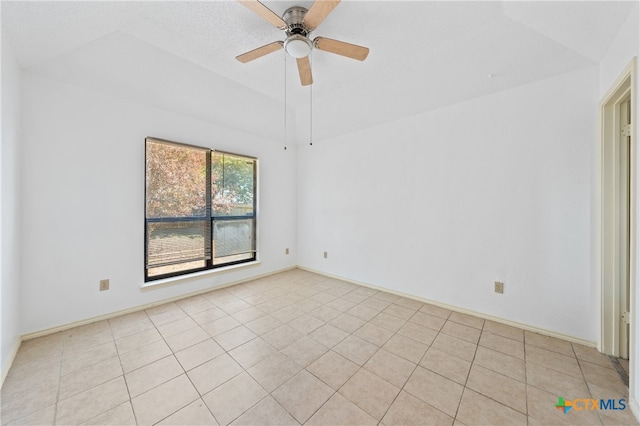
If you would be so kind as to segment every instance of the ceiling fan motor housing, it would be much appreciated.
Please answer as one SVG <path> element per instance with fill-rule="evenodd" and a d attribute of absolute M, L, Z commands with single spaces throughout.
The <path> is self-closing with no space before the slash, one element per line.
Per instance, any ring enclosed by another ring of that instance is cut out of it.
<path fill-rule="evenodd" d="M 287 34 L 287 38 L 284 43 L 285 51 L 291 56 L 297 58 L 302 58 L 308 56 L 314 45 L 308 37 L 310 32 L 306 27 L 303 22 L 304 17 L 308 11 L 306 8 L 298 6 L 294 6 L 287 9 L 282 16 L 287 25 L 286 34 Z"/>

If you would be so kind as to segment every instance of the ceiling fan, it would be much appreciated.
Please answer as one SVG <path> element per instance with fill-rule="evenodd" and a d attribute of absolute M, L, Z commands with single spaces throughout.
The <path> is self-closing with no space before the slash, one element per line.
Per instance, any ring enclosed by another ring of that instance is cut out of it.
<path fill-rule="evenodd" d="M 258 0 L 237 0 L 242 4 L 271 24 L 286 32 L 286 37 L 284 41 L 276 41 L 239 55 L 235 58 L 240 62 L 246 63 L 284 48 L 287 53 L 296 59 L 301 82 L 304 87 L 313 83 L 310 61 L 308 56 L 313 48 L 329 52 L 362 61 L 366 59 L 369 52 L 368 48 L 324 37 L 317 37 L 311 41 L 309 37 L 312 31 L 316 29 L 338 4 L 341 0 L 316 0 L 307 11 L 305 7 L 294 6 L 287 9 L 281 18 Z"/>

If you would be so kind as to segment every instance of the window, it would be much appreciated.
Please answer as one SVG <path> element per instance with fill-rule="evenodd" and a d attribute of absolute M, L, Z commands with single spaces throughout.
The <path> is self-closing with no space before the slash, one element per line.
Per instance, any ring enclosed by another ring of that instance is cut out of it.
<path fill-rule="evenodd" d="M 214 151 L 204 148 L 170 142 L 152 138 L 146 138 L 145 281 L 158 279 L 256 260 L 256 172 L 257 162 L 255 158 Z"/>

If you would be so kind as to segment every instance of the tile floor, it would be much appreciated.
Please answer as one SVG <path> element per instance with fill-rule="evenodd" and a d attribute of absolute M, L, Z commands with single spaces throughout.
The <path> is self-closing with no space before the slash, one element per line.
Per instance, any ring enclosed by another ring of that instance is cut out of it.
<path fill-rule="evenodd" d="M 629 409 L 622 411 L 571 411 L 565 415 L 554 407 L 559 398 L 626 398 L 628 392 L 608 358 L 594 349 L 537 334 L 300 270 L 299 269 L 24 342 L 2 389 L 1 424 L 179 425 L 232 424 L 312 425 L 515 424 L 636 424 Z"/>

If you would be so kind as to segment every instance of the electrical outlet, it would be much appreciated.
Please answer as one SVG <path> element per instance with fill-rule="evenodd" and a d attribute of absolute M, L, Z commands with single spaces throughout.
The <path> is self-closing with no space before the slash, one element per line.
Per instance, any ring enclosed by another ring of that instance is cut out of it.
<path fill-rule="evenodd" d="M 285 254 L 288 255 L 289 255 L 289 248 L 285 248 Z"/>
<path fill-rule="evenodd" d="M 326 260 L 328 257 L 328 252 L 326 251 L 325 250 L 323 255 Z"/>
<path fill-rule="evenodd" d="M 102 291 L 109 290 L 109 279 L 102 279 L 104 280 L 100 280 L 99 290 Z"/>
<path fill-rule="evenodd" d="M 494 283 L 494 289 L 495 293 L 503 294 L 504 292 L 504 283 L 502 282 L 497 281 L 495 282 Z"/>

